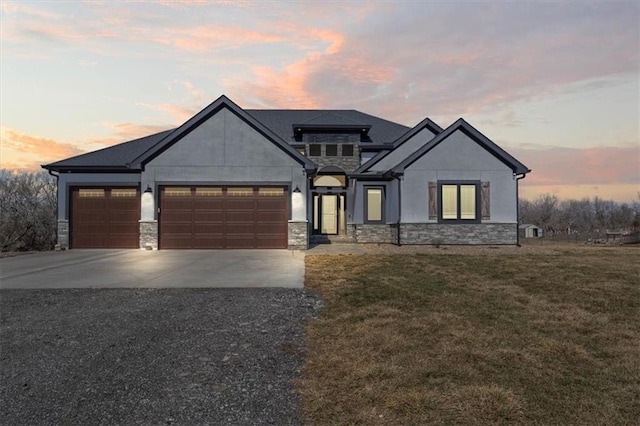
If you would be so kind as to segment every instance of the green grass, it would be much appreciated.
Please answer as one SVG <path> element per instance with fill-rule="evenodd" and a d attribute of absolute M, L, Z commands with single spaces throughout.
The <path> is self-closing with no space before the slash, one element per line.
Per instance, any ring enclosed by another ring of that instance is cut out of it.
<path fill-rule="evenodd" d="M 321 294 L 326 304 L 320 320 L 309 324 L 307 356 L 298 388 L 303 396 L 305 416 L 314 424 L 636 424 L 640 415 L 640 251 L 637 247 L 565 248 L 562 253 L 520 255 L 488 254 L 449 255 L 441 254 L 419 254 L 356 256 L 307 256 L 306 287 Z"/>

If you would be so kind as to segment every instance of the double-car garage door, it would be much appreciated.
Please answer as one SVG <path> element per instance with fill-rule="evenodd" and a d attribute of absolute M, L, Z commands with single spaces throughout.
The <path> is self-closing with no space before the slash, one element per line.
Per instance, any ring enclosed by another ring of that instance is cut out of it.
<path fill-rule="evenodd" d="M 235 248 L 287 248 L 288 197 L 285 187 L 258 187 L 246 186 L 240 187 L 214 186 L 169 186 L 159 188 L 159 247 L 165 249 L 208 248 L 212 249 Z M 140 192 L 138 188 L 71 188 L 71 248 L 139 248 Z"/>
<path fill-rule="evenodd" d="M 284 187 L 222 187 L 200 186 L 184 187 L 161 187 L 160 202 L 160 247 L 165 249 L 184 248 L 287 248 L 287 193 Z"/>

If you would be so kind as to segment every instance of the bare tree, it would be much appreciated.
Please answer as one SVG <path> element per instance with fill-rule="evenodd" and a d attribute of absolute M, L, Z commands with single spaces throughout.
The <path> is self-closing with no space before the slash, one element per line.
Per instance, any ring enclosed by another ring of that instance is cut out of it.
<path fill-rule="evenodd" d="M 45 172 L 20 173 L 2 169 L 0 175 L 0 251 L 50 250 L 54 247 L 56 235 L 56 180 Z"/>
<path fill-rule="evenodd" d="M 520 199 L 520 223 L 532 223 L 544 229 L 546 235 L 550 236 L 560 234 L 572 235 L 577 234 L 603 234 L 609 230 L 623 231 L 628 230 L 637 230 L 640 226 L 640 192 L 637 200 L 630 205 L 626 203 L 618 203 L 597 197 L 592 200 L 586 197 L 580 200 L 559 200 L 555 195 L 545 194 L 533 201 Z"/>

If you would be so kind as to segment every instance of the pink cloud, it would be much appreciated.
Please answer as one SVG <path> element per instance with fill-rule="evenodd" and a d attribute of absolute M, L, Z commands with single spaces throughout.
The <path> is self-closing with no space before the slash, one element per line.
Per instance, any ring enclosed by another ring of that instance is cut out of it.
<path fill-rule="evenodd" d="M 112 130 L 108 136 L 100 137 L 91 137 L 86 140 L 94 147 L 86 151 L 114 145 L 153 134 L 172 128 L 175 126 L 167 125 L 145 125 L 130 123 L 103 123 L 104 126 Z"/>
<path fill-rule="evenodd" d="M 36 155 L 45 160 L 50 159 L 52 160 L 77 155 L 82 153 L 81 149 L 71 143 L 58 141 L 48 138 L 26 134 L 4 126 L 2 126 L 0 131 L 1 137 L 2 159 L 3 167 L 5 167 L 5 160 L 8 163 L 19 161 L 16 159 L 25 155 Z"/>

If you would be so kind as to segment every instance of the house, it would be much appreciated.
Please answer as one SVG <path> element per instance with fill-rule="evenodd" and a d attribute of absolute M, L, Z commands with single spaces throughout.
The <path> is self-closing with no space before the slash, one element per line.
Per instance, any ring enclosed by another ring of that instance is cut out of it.
<path fill-rule="evenodd" d="M 363 243 L 418 244 L 517 244 L 518 181 L 531 171 L 462 119 L 443 129 L 428 118 L 411 128 L 354 110 L 243 110 L 224 95 L 177 128 L 42 166 L 58 178 L 58 245 L 66 248 L 142 248 L 151 249 L 226 248 L 277 248 L 306 249 L 313 241 L 351 241 Z"/>
<path fill-rule="evenodd" d="M 520 238 L 539 238 L 543 236 L 543 230 L 535 225 L 531 224 L 521 224 L 519 227 Z"/>

